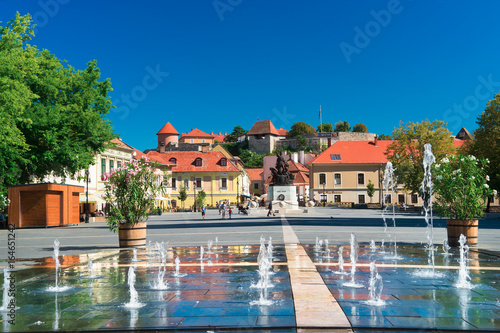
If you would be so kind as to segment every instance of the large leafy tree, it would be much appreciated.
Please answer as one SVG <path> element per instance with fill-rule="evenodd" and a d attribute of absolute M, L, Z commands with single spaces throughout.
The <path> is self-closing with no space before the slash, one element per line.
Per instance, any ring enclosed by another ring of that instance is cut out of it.
<path fill-rule="evenodd" d="M 363 123 L 359 123 L 355 125 L 352 130 L 354 132 L 367 133 L 368 131 L 366 125 L 362 124 Z"/>
<path fill-rule="evenodd" d="M 291 130 L 287 133 L 287 138 L 291 138 L 295 137 L 299 135 L 303 135 L 313 133 L 315 133 L 315 129 L 309 124 L 304 122 L 296 122 L 291 126 Z"/>
<path fill-rule="evenodd" d="M 63 177 L 73 176 L 76 172 L 89 166 L 94 160 L 95 154 L 104 151 L 114 135 L 112 131 L 110 121 L 105 118 L 112 105 L 108 96 L 111 86 L 109 79 L 100 82 L 100 72 L 95 61 L 88 62 L 86 70 L 76 70 L 46 50 L 41 51 L 27 43 L 34 34 L 30 15 L 21 16 L 17 13 L 15 18 L 5 26 L 0 28 L 0 176 L 0 186 L 29 182 L 31 177 L 41 179 L 50 174 Z"/>
<path fill-rule="evenodd" d="M 318 132 L 328 133 L 333 132 L 333 127 L 331 123 L 323 123 L 320 125 L 318 125 L 317 129 L 317 133 Z"/>
<path fill-rule="evenodd" d="M 247 132 L 239 125 L 238 125 L 234 127 L 232 133 L 228 134 L 224 137 L 224 142 L 236 142 L 238 138 L 239 137 L 245 134 Z"/>
<path fill-rule="evenodd" d="M 490 163 L 488 164 L 487 173 L 490 177 L 489 186 L 494 189 L 500 190 L 500 93 L 498 93 L 487 104 L 485 109 L 478 117 L 476 123 L 478 124 L 478 128 L 474 131 L 474 138 L 466 148 L 469 153 L 477 157 L 481 157 L 489 159 Z"/>
<path fill-rule="evenodd" d="M 351 130 L 351 128 L 348 121 L 340 121 L 336 123 L 335 122 L 335 127 L 334 132 L 350 132 Z"/>
<path fill-rule="evenodd" d="M 425 120 L 421 123 L 416 123 L 410 122 L 406 124 L 400 124 L 400 128 L 396 128 L 392 133 L 394 142 L 389 145 L 385 154 L 392 163 L 395 169 L 395 175 L 399 184 L 403 184 L 405 189 L 412 193 L 418 193 L 422 196 L 420 189 L 422 182 L 424 173 L 423 166 L 424 145 L 428 143 L 432 144 L 432 151 L 438 162 L 447 155 L 456 151 L 451 134 L 446 127 L 446 123 L 442 121 L 436 120 L 432 122 Z"/>

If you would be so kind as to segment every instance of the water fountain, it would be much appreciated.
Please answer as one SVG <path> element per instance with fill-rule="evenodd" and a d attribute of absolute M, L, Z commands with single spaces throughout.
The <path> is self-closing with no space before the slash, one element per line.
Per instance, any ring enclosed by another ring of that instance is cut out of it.
<path fill-rule="evenodd" d="M 249 305 L 270 305 L 274 302 L 268 299 L 268 288 L 274 287 L 273 286 L 270 281 L 270 275 L 272 268 L 272 258 L 269 257 L 269 249 L 265 245 L 265 239 L 261 238 L 261 243 L 259 253 L 257 260 L 259 268 L 258 269 L 259 276 L 259 280 L 256 284 L 252 284 L 251 288 L 260 288 L 260 295 L 258 300 L 251 301 Z"/>
<path fill-rule="evenodd" d="M 331 251 L 329 247 L 329 243 L 328 239 L 325 239 L 324 242 L 325 256 L 328 260 L 330 257 L 330 255 Z"/>
<path fill-rule="evenodd" d="M 383 284 L 382 277 L 378 273 L 375 261 L 371 261 L 370 264 L 370 270 L 369 291 L 370 299 L 364 303 L 375 306 L 381 306 L 387 304 L 381 298 L 382 293 L 383 289 Z"/>
<path fill-rule="evenodd" d="M 9 295 L 9 286 L 10 282 L 9 277 L 10 275 L 8 267 L 5 267 L 3 271 L 4 275 L 3 290 L 3 300 L 2 305 L 0 308 L 0 312 L 5 312 L 9 311 L 8 305 L 9 305 L 11 301 L 11 297 Z"/>
<path fill-rule="evenodd" d="M 180 271 L 180 259 L 177 255 L 174 261 L 175 265 L 175 272 L 173 276 L 177 278 L 187 276 L 187 274 L 182 274 L 178 271 Z"/>
<path fill-rule="evenodd" d="M 128 274 L 128 282 L 129 288 L 130 300 L 129 302 L 124 304 L 124 307 L 129 308 L 140 308 L 144 306 L 145 304 L 139 302 L 139 299 L 138 294 L 135 287 L 136 277 L 135 271 L 133 267 L 129 267 Z"/>
<path fill-rule="evenodd" d="M 389 160 L 386 165 L 384 173 L 383 183 L 384 199 L 384 203 L 387 203 L 389 195 L 387 192 L 391 191 L 391 204 L 394 200 L 394 188 L 396 185 L 394 181 L 394 169 L 392 164 Z M 388 227 L 386 219 L 386 213 L 388 210 L 389 205 L 385 205 L 385 206 L 382 212 L 382 216 L 384 223 L 384 231 L 386 235 L 392 239 L 394 246 L 394 251 L 392 259 L 401 259 L 397 253 L 396 227 L 395 214 L 395 206 L 396 205 L 392 204 L 392 217 L 391 217 L 393 224 L 393 234 L 391 235 L 387 232 Z"/>
<path fill-rule="evenodd" d="M 468 259 L 469 246 L 466 243 L 466 237 L 461 233 L 459 240 L 460 247 L 459 248 L 460 255 L 459 264 L 460 267 L 458 273 L 458 277 L 457 281 L 454 286 L 461 289 L 472 289 L 474 286 L 470 283 L 471 278 L 469 274 Z"/>
<path fill-rule="evenodd" d="M 338 262 L 339 270 L 332 273 L 336 274 L 343 275 L 349 274 L 345 271 L 344 267 L 343 250 L 343 246 L 340 246 L 338 250 Z"/>
<path fill-rule="evenodd" d="M 137 265 L 138 260 L 137 257 L 137 249 L 134 248 L 133 251 L 133 257 L 132 262 L 133 262 L 136 267 Z"/>
<path fill-rule="evenodd" d="M 372 252 L 376 252 L 376 248 L 377 250 L 375 240 L 372 239 L 370 242 L 370 249 Z"/>
<path fill-rule="evenodd" d="M 163 290 L 168 289 L 168 284 L 164 279 L 165 274 L 166 270 L 166 261 L 167 251 L 163 245 L 163 242 L 162 244 L 156 243 L 158 244 L 157 248 L 158 248 L 160 259 L 159 257 L 158 268 L 158 274 L 156 280 L 153 284 L 152 289 L 159 290 Z"/>
<path fill-rule="evenodd" d="M 350 276 L 351 274 L 351 281 L 343 284 L 345 285 L 343 286 L 355 288 L 360 288 L 364 286 L 355 282 L 355 277 L 356 265 L 358 257 L 358 243 L 356 239 L 355 233 L 351 233 L 351 237 L 350 242 L 351 249 L 350 253 L 351 267 Z"/>
<path fill-rule="evenodd" d="M 202 244 L 200 247 L 200 256 L 199 260 L 201 261 L 204 260 L 204 248 Z"/>
<path fill-rule="evenodd" d="M 55 262 L 55 285 L 56 286 L 47 288 L 47 291 L 54 292 L 62 292 L 71 289 L 71 287 L 67 286 L 59 286 L 59 269 L 60 265 L 59 256 L 59 251 L 60 243 L 57 238 L 56 240 L 55 238 L 53 247 L 54 249 L 53 258 Z"/>
<path fill-rule="evenodd" d="M 443 247 L 442 245 L 443 251 L 443 255 L 448 256 L 452 254 L 448 251 L 452 248 L 449 245 L 448 241 L 446 238 L 443 242 Z"/>

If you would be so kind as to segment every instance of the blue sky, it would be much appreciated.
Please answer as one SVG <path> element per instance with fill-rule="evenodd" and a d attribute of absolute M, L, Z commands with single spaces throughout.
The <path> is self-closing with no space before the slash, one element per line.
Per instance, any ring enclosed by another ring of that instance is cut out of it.
<path fill-rule="evenodd" d="M 389 1 L 298 1 L 226 0 L 193 1 L 147 0 L 140 1 L 0 0 L 0 20 L 4 26 L 18 11 L 22 14 L 30 13 L 39 26 L 32 44 L 49 50 L 78 69 L 83 69 L 87 62 L 96 59 L 104 78 L 110 78 L 113 86 L 112 100 L 118 108 L 109 114 L 116 132 L 128 143 L 141 150 L 156 147 L 156 132 L 169 120 L 180 133 L 198 128 L 206 132 L 230 132 L 237 124 L 248 130 L 256 120 L 271 119 L 276 127 L 289 128 L 295 121 L 306 121 L 315 127 L 319 124 L 318 113 L 321 104 L 323 122 L 346 120 L 352 125 L 364 122 L 370 132 L 389 134 L 401 122 L 444 119 L 454 135 L 463 126 L 472 132 L 477 126 L 475 122 L 489 100 L 500 90 L 500 67 L 498 63 L 500 28 L 498 17 L 500 1 L 446 1 L 434 2 L 413 0 Z"/>

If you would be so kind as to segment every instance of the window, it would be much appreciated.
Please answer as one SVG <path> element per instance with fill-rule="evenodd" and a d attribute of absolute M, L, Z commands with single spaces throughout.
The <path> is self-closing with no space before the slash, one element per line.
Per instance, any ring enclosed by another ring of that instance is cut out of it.
<path fill-rule="evenodd" d="M 340 187 L 341 183 L 341 174 L 339 173 L 335 173 L 334 176 L 334 183 L 335 185 L 339 185 Z"/>
<path fill-rule="evenodd" d="M 190 139 L 190 143 L 194 143 L 194 139 Z"/>
<path fill-rule="evenodd" d="M 364 185 L 365 183 L 365 178 L 363 173 L 358 173 L 358 185 Z"/>
<path fill-rule="evenodd" d="M 195 178 L 195 184 L 197 189 L 201 189 L 202 187 L 202 178 Z"/>
<path fill-rule="evenodd" d="M 202 166 L 202 159 L 200 158 L 196 158 L 195 161 L 195 166 L 199 167 Z"/>
<path fill-rule="evenodd" d="M 101 176 L 105 175 L 103 174 L 106 173 L 106 160 L 107 159 L 103 158 L 101 160 Z"/>
<path fill-rule="evenodd" d="M 117 162 L 117 167 L 120 168 L 121 168 L 122 164 L 122 162 L 120 161 Z"/>
<path fill-rule="evenodd" d="M 405 198 L 404 194 L 398 194 L 398 203 L 402 204 L 405 203 Z"/>
<path fill-rule="evenodd" d="M 418 195 L 416 194 L 412 194 L 411 197 L 411 203 L 414 204 L 418 204 Z"/>
<path fill-rule="evenodd" d="M 259 189 L 259 183 L 255 182 L 257 183 L 254 183 L 254 188 L 255 190 Z"/>
<path fill-rule="evenodd" d="M 221 177 L 221 189 L 227 189 L 227 177 Z"/>
<path fill-rule="evenodd" d="M 336 203 L 340 203 L 341 201 L 341 195 L 337 194 L 335 195 L 334 196 L 334 202 Z"/>
<path fill-rule="evenodd" d="M 110 160 L 109 163 L 109 169 L 111 173 L 114 169 L 114 160 Z"/>
<path fill-rule="evenodd" d="M 205 143 L 205 139 L 202 139 L 202 143 Z"/>
<path fill-rule="evenodd" d="M 392 203 L 392 201 L 391 194 L 385 194 L 385 203 L 388 204 Z"/>
<path fill-rule="evenodd" d="M 177 183 L 177 179 L 176 178 L 172 178 L 171 183 L 172 181 L 172 188 L 175 189 L 177 188 L 177 184 L 175 183 Z"/>
<path fill-rule="evenodd" d="M 341 158 L 340 154 L 331 154 L 330 157 L 331 155 L 331 160 L 341 160 Z"/>
<path fill-rule="evenodd" d="M 221 166 L 227 166 L 227 159 L 226 158 L 222 158 L 221 161 Z"/>
<path fill-rule="evenodd" d="M 174 164 L 177 164 L 177 161 L 175 157 L 173 157 L 169 159 L 169 163 L 170 162 Z"/>
<path fill-rule="evenodd" d="M 320 198 L 321 202 L 327 202 L 328 197 L 327 196 L 326 194 L 321 194 Z"/>
<path fill-rule="evenodd" d="M 320 174 L 319 175 L 319 185 L 326 185 L 326 174 L 322 174 L 324 173 Z"/>
<path fill-rule="evenodd" d="M 365 204 L 365 195 L 363 194 L 359 194 L 358 197 L 358 203 L 361 204 Z"/>
<path fill-rule="evenodd" d="M 189 181 L 186 177 L 186 179 L 184 179 L 184 188 L 187 190 L 189 190 Z"/>

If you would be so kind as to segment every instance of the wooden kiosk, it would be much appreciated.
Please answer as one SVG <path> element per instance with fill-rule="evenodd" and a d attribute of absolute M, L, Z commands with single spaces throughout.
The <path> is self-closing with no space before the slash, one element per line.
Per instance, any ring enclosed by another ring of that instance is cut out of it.
<path fill-rule="evenodd" d="M 84 192 L 84 186 L 80 186 L 46 183 L 37 184 L 21 185 L 8 187 L 8 196 L 11 201 L 9 207 L 9 223 L 14 224 L 15 228 L 26 227 L 37 227 L 58 226 L 72 224 L 77 224 L 80 222 L 79 215 L 79 195 Z"/>

